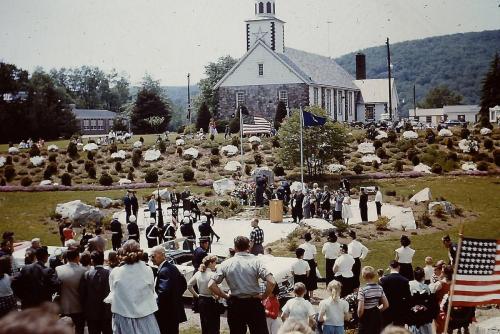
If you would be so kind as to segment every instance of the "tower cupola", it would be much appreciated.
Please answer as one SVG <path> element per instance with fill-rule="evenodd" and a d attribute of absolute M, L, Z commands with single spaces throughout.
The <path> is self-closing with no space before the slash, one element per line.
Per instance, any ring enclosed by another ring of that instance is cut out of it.
<path fill-rule="evenodd" d="M 276 17 L 276 0 L 255 0 L 254 8 L 255 12 L 255 17 L 246 21 L 246 33 L 247 51 L 256 43 L 260 40 L 262 41 L 274 51 L 280 53 L 284 52 L 284 22 Z"/>
<path fill-rule="evenodd" d="M 258 16 L 274 16 L 276 12 L 275 4 L 275 0 L 255 0 L 255 15 Z"/>

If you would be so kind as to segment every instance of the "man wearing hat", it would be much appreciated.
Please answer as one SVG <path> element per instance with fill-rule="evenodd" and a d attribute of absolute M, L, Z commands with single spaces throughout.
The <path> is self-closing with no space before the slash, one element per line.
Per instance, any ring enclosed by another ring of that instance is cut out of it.
<path fill-rule="evenodd" d="M 121 247 L 122 237 L 122 229 L 121 224 L 118 219 L 119 217 L 119 213 L 115 213 L 113 216 L 113 220 L 111 222 L 110 227 L 112 234 L 112 246 L 113 250 L 116 250 Z"/>
<path fill-rule="evenodd" d="M 138 224 L 137 226 L 136 221 L 136 217 L 135 215 L 131 215 L 129 218 L 129 223 L 127 226 L 128 233 L 128 237 L 129 241 L 131 239 L 136 241 L 139 243 L 140 241 Z"/>
<path fill-rule="evenodd" d="M 217 235 L 208 221 L 206 216 L 201 216 L 200 219 L 201 224 L 200 224 L 198 228 L 200 233 L 200 241 L 202 237 L 208 238 L 209 241 L 211 245 L 211 243 L 214 235 L 217 239 L 217 242 L 221 238 Z M 210 248 L 209 246 L 209 250 L 210 252 Z"/>
<path fill-rule="evenodd" d="M 181 222 L 181 225 L 180 230 L 183 237 L 187 238 L 183 246 L 184 249 L 189 249 L 192 253 L 194 249 L 194 244 L 196 240 L 196 236 L 190 216 L 190 212 L 185 210 L 183 214 L 185 216 Z"/>
<path fill-rule="evenodd" d="M 169 225 L 165 228 L 164 227 L 163 236 L 163 240 L 166 241 L 170 241 L 176 239 L 176 235 L 177 225 L 173 219 L 172 220 Z"/>
<path fill-rule="evenodd" d="M 195 271 L 193 272 L 195 273 L 197 272 L 203 260 L 208 254 L 210 243 L 210 238 L 208 237 L 200 237 L 199 240 L 199 247 L 198 247 L 194 250 L 192 263 Z"/>
<path fill-rule="evenodd" d="M 158 238 L 160 235 L 158 228 L 156 226 L 156 222 L 154 218 L 149 218 L 150 225 L 146 228 L 146 237 L 148 244 L 148 248 L 152 248 L 158 245 Z"/>

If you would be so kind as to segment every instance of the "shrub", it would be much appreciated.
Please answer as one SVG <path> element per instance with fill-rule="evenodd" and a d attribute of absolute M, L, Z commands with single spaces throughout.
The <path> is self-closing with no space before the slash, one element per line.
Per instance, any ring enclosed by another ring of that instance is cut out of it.
<path fill-rule="evenodd" d="M 458 157 L 457 153 L 453 152 L 449 152 L 446 157 L 447 160 L 458 161 Z"/>
<path fill-rule="evenodd" d="M 494 144 L 492 140 L 488 138 L 487 137 L 484 141 L 484 148 L 490 150 L 494 147 Z"/>
<path fill-rule="evenodd" d="M 259 145 L 258 143 L 254 143 L 250 146 L 252 146 L 252 150 L 255 152 L 257 152 L 259 149 Z"/>
<path fill-rule="evenodd" d="M 466 128 L 461 128 L 460 133 L 460 137 L 463 139 L 467 139 L 470 135 L 470 131 Z"/>
<path fill-rule="evenodd" d="M 64 173 L 61 177 L 61 184 L 65 186 L 71 186 L 72 177 L 71 176 L 69 173 Z"/>
<path fill-rule="evenodd" d="M 166 143 L 162 140 L 160 140 L 158 144 L 158 148 L 161 153 L 164 154 L 166 152 L 167 148 Z"/>
<path fill-rule="evenodd" d="M 396 191 L 394 190 L 389 190 L 384 193 L 388 196 L 392 196 L 392 197 L 396 196 Z"/>
<path fill-rule="evenodd" d="M 477 169 L 480 171 L 488 171 L 488 163 L 484 161 L 480 161 L 477 165 Z"/>
<path fill-rule="evenodd" d="M 21 186 L 26 187 L 30 186 L 33 182 L 31 178 L 28 176 L 26 176 L 21 179 Z"/>
<path fill-rule="evenodd" d="M 183 151 L 181 147 L 178 147 L 176 151 L 176 152 L 180 158 L 182 155 Z"/>
<path fill-rule="evenodd" d="M 272 137 L 271 142 L 272 142 L 272 146 L 275 148 L 280 148 L 279 138 L 277 136 L 273 136 L 275 137 Z"/>
<path fill-rule="evenodd" d="M 283 167 L 279 165 L 276 165 L 273 169 L 273 171 L 276 177 L 277 176 L 286 176 L 285 171 Z"/>
<path fill-rule="evenodd" d="M 151 168 L 146 171 L 145 177 L 145 181 L 148 183 L 157 183 L 158 181 L 158 173 L 157 169 Z"/>
<path fill-rule="evenodd" d="M 92 151 L 88 151 L 87 154 L 87 159 L 93 161 L 94 159 L 94 153 L 93 155 Z"/>
<path fill-rule="evenodd" d="M 376 150 L 376 154 L 379 158 L 384 159 L 388 156 L 387 155 L 385 149 L 381 147 L 380 147 Z"/>
<path fill-rule="evenodd" d="M 88 172 L 91 167 L 94 167 L 94 163 L 91 161 L 87 160 L 86 162 L 85 160 L 84 166 L 84 170 Z"/>
<path fill-rule="evenodd" d="M 57 175 L 58 169 L 56 164 L 52 162 L 48 165 L 47 166 L 44 172 L 43 177 L 46 180 L 50 179 L 53 175 Z"/>
<path fill-rule="evenodd" d="M 353 167 L 353 171 L 357 174 L 360 175 L 358 174 L 362 174 L 363 170 L 363 166 L 359 164 L 357 164 Z"/>
<path fill-rule="evenodd" d="M 376 230 L 381 231 L 387 231 L 389 226 L 389 218 L 384 216 L 380 216 L 375 222 L 375 226 Z"/>
<path fill-rule="evenodd" d="M 437 174 L 441 174 L 443 171 L 443 169 L 441 165 L 437 163 L 434 163 L 431 167 L 431 172 Z"/>
<path fill-rule="evenodd" d="M 366 138 L 371 140 L 375 140 L 375 138 L 378 134 L 378 133 L 377 129 L 373 126 L 372 126 L 366 130 Z"/>
<path fill-rule="evenodd" d="M 0 186 L 6 186 L 6 182 L 5 178 L 1 177 L 3 178 L 0 178 Z"/>
<path fill-rule="evenodd" d="M 389 130 L 387 133 L 388 139 L 390 142 L 395 143 L 397 140 L 397 135 L 395 131 L 393 130 Z"/>
<path fill-rule="evenodd" d="M 458 216 L 462 217 L 464 212 L 463 213 L 463 208 L 457 206 L 456 208 L 455 206 L 455 211 L 454 213 Z"/>
<path fill-rule="evenodd" d="M 191 167 L 186 167 L 183 171 L 182 173 L 184 181 L 189 182 L 187 181 L 192 181 L 194 178 L 194 172 Z"/>
<path fill-rule="evenodd" d="M 220 164 L 220 160 L 218 156 L 214 156 L 210 157 L 210 164 L 213 166 L 218 166 Z"/>
<path fill-rule="evenodd" d="M 30 149 L 29 152 L 29 156 L 31 157 L 40 156 L 41 153 L 40 150 L 36 144 L 33 144 Z"/>
<path fill-rule="evenodd" d="M 141 160 L 141 156 L 137 155 L 134 154 L 132 157 L 132 163 L 134 167 L 139 167 L 140 165 Z"/>
<path fill-rule="evenodd" d="M 10 155 L 6 157 L 6 160 L 5 165 L 11 165 L 13 164 L 12 159 L 12 155 L 11 157 Z"/>
<path fill-rule="evenodd" d="M 402 161 L 398 160 L 394 163 L 394 170 L 395 172 L 399 172 L 403 171 L 404 163 Z"/>
<path fill-rule="evenodd" d="M 196 159 L 195 161 L 194 158 L 191 162 L 191 167 L 196 169 L 197 167 Z"/>
<path fill-rule="evenodd" d="M 112 177 L 108 174 L 107 173 L 103 173 L 100 177 L 99 180 L 99 184 L 103 185 L 104 186 L 110 186 L 112 185 L 113 181 Z"/>
<path fill-rule="evenodd" d="M 49 155 L 48 160 L 50 162 L 57 162 L 57 154 L 53 153 Z"/>
<path fill-rule="evenodd" d="M 88 174 L 89 178 L 95 179 L 96 177 L 96 170 L 93 164 L 88 170 Z"/>
<path fill-rule="evenodd" d="M 349 225 L 342 220 L 339 219 L 334 221 L 333 224 L 336 228 L 336 233 L 337 231 L 338 236 L 342 236 L 344 232 L 347 232 Z"/>
<path fill-rule="evenodd" d="M 433 223 L 431 218 L 430 217 L 427 213 L 422 214 L 422 215 L 420 219 L 420 223 L 424 226 L 429 227 L 431 227 Z"/>
<path fill-rule="evenodd" d="M 418 150 L 414 148 L 411 148 L 406 151 L 406 155 L 409 161 L 410 159 L 410 162 L 413 158 L 414 157 L 418 155 L 419 153 L 419 151 Z"/>
<path fill-rule="evenodd" d="M 381 140 L 375 140 L 373 143 L 373 145 L 375 148 L 376 149 L 381 148 L 383 144 Z"/>
<path fill-rule="evenodd" d="M 118 151 L 117 145 L 114 143 L 110 145 L 109 148 L 109 152 L 110 154 L 115 153 Z"/>
<path fill-rule="evenodd" d="M 500 166 L 500 149 L 496 149 L 493 153 L 493 155 L 494 161 L 497 166 Z"/>
<path fill-rule="evenodd" d="M 251 166 L 249 164 L 245 164 L 245 166 L 244 171 L 246 175 L 251 175 Z"/>
<path fill-rule="evenodd" d="M 372 167 L 377 170 L 380 166 L 380 165 L 377 160 L 373 160 L 372 163 Z"/>
<path fill-rule="evenodd" d="M 436 205 L 434 208 L 434 216 L 441 219 L 445 217 L 445 213 L 444 208 L 440 205 Z"/>
<path fill-rule="evenodd" d="M 11 181 L 16 175 L 16 171 L 14 167 L 11 165 L 7 165 L 9 166 L 5 166 L 4 173 L 4 177 L 8 180 L 6 181 Z"/>
<path fill-rule="evenodd" d="M 127 179 L 131 181 L 134 181 L 134 175 L 133 170 L 130 170 L 127 175 Z"/>
<path fill-rule="evenodd" d="M 445 144 L 447 147 L 447 148 L 451 150 L 452 148 L 453 150 L 454 144 L 454 143 L 452 138 L 446 138 L 445 140 Z"/>
<path fill-rule="evenodd" d="M 233 136 L 231 140 L 231 144 L 238 147 L 240 144 L 240 138 L 237 136 Z"/>
<path fill-rule="evenodd" d="M 77 162 L 77 164 L 83 164 L 85 161 L 82 159 L 78 159 Z"/>
<path fill-rule="evenodd" d="M 211 150 L 211 154 L 214 156 L 218 156 L 220 154 L 219 149 L 218 147 L 212 147 Z"/>
<path fill-rule="evenodd" d="M 263 162 L 263 158 L 261 154 L 257 153 L 255 154 L 254 155 L 254 161 L 257 166 L 260 167 L 260 166 Z"/>
<path fill-rule="evenodd" d="M 411 160 L 412 164 L 415 166 L 416 166 L 420 163 L 420 159 L 418 155 L 415 155 Z"/>

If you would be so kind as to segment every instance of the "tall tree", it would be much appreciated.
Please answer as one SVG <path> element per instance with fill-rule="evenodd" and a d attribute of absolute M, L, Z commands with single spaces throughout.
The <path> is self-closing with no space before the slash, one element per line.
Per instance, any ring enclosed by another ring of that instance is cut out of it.
<path fill-rule="evenodd" d="M 215 62 L 211 62 L 205 66 L 205 72 L 206 78 L 200 80 L 199 85 L 201 93 L 202 98 L 208 106 L 210 111 L 213 115 L 217 115 L 217 95 L 214 89 L 214 87 L 219 80 L 236 64 L 237 60 L 228 55 L 227 56 L 221 57 Z"/>
<path fill-rule="evenodd" d="M 463 97 L 459 94 L 450 90 L 447 86 L 442 85 L 431 89 L 427 94 L 423 101 L 421 105 L 422 108 L 441 108 L 446 105 L 457 105 L 461 104 Z"/>
<path fill-rule="evenodd" d="M 209 123 L 212 116 L 206 103 L 207 102 L 202 102 L 202 103 L 198 111 L 196 123 L 196 129 L 204 128 L 203 129 L 206 134 L 208 131 Z"/>
<path fill-rule="evenodd" d="M 287 109 L 286 105 L 283 101 L 279 101 L 277 106 L 276 111 L 274 123 L 274 126 L 276 130 L 279 130 L 280 126 L 283 121 L 287 116 Z"/>
<path fill-rule="evenodd" d="M 491 63 L 490 68 L 483 80 L 482 84 L 481 99 L 480 104 L 481 108 L 480 113 L 480 121 L 482 126 L 492 127 L 489 120 L 489 109 L 497 105 L 500 105 L 500 58 L 498 53 L 496 53 Z"/>

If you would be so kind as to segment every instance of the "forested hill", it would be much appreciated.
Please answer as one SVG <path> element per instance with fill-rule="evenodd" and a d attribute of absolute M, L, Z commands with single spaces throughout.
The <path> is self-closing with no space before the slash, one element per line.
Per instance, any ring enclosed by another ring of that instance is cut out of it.
<path fill-rule="evenodd" d="M 478 104 L 480 98 L 481 82 L 496 52 L 500 52 L 500 30 L 491 31 L 475 32 L 434 37 L 391 44 L 391 61 L 393 65 L 393 74 L 395 78 L 400 100 L 405 102 L 401 106 L 401 114 L 407 115 L 408 109 L 413 107 L 413 85 L 416 84 L 416 92 L 417 102 L 427 94 L 428 90 L 439 85 L 446 85 L 452 90 L 459 92 L 464 97 L 463 104 Z M 387 70 L 386 45 L 360 50 L 366 55 L 367 71 L 367 78 L 387 78 Z M 337 58 L 336 61 L 355 77 L 355 52 Z"/>

